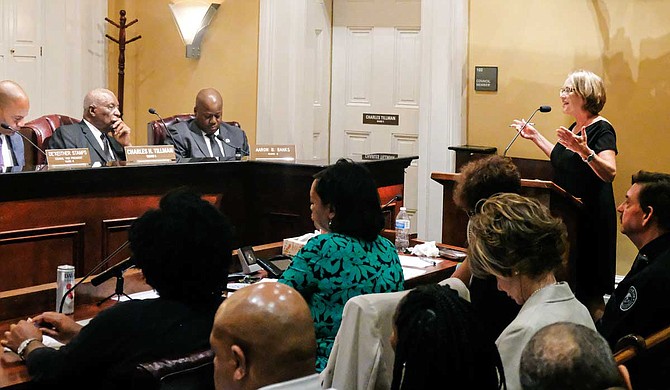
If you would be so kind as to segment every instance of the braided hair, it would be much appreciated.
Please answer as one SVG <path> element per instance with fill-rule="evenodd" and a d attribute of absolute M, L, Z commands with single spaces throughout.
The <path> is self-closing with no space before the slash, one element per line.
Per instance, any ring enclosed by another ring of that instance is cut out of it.
<path fill-rule="evenodd" d="M 459 297 L 456 291 L 447 286 L 433 285 L 425 285 L 412 290 L 402 299 L 395 314 L 394 323 L 396 338 L 396 347 L 391 390 L 424 389 L 435 389 L 447 386 L 454 388 L 505 389 L 505 380 L 501 359 L 494 342 L 476 319 L 470 303 Z"/>

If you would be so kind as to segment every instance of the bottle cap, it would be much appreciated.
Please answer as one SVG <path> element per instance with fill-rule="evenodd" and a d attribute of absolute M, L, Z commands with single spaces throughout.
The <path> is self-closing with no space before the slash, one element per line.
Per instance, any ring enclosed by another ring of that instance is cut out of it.
<path fill-rule="evenodd" d="M 401 212 L 402 211 L 406 211 L 406 207 L 400 207 Z"/>

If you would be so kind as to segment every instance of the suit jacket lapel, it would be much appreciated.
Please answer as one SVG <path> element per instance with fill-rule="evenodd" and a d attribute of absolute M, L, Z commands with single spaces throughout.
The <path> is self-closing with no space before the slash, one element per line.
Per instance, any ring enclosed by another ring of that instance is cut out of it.
<path fill-rule="evenodd" d="M 89 144 L 89 150 L 92 148 L 99 156 L 105 164 L 109 160 L 109 156 L 106 156 L 95 136 L 84 122 L 82 121 L 80 124 L 83 133 L 85 137 Z M 94 161 L 94 159 L 91 160 Z"/>
<path fill-rule="evenodd" d="M 235 156 L 236 148 L 231 145 L 227 142 L 225 140 L 230 138 L 228 133 L 228 129 L 222 124 L 221 123 L 219 131 L 219 135 L 218 137 L 222 142 L 224 149 L 223 151 L 226 158 Z"/>
<path fill-rule="evenodd" d="M 193 119 L 189 124 L 189 130 L 193 133 L 192 137 L 203 156 L 210 157 L 210 153 L 205 140 L 202 132 Z M 192 152 L 191 155 L 195 155 Z"/>

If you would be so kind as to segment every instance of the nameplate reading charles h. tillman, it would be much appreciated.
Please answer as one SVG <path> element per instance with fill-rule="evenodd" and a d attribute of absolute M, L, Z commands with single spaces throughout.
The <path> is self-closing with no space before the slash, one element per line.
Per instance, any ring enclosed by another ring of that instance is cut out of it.
<path fill-rule="evenodd" d="M 399 124 L 399 114 L 387 114 L 367 113 L 363 113 L 363 124 L 385 125 L 389 125 L 398 126 Z"/>
<path fill-rule="evenodd" d="M 50 169 L 57 168 L 83 167 L 91 165 L 91 160 L 88 148 L 73 148 L 71 149 L 47 149 L 45 152 L 47 159 L 47 163 Z"/>
<path fill-rule="evenodd" d="M 146 145 L 144 146 L 125 146 L 124 148 L 127 162 L 130 163 L 140 164 L 145 163 L 167 163 L 176 161 L 176 157 L 173 145 Z"/>

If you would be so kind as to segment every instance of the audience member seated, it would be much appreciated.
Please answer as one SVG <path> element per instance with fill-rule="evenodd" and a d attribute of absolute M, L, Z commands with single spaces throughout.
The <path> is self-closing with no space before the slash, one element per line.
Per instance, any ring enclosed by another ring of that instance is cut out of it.
<path fill-rule="evenodd" d="M 602 390 L 606 389 L 617 390 L 631 389 L 627 369 L 623 366 L 617 366 L 613 358 L 612 352 L 607 343 L 596 331 L 582 325 L 566 322 L 560 322 L 546 326 L 538 331 L 529 341 L 522 353 L 520 367 L 520 379 L 523 390 Z"/>
<path fill-rule="evenodd" d="M 23 89 L 15 82 L 8 80 L 0 81 L 0 123 L 5 124 L 12 129 L 6 129 L 0 126 L 0 167 L 25 166 L 24 146 L 24 142 L 20 134 L 17 133 L 23 125 L 30 108 L 29 98 Z"/>
<path fill-rule="evenodd" d="M 49 142 L 49 149 L 89 148 L 91 162 L 105 164 L 110 161 L 125 160 L 125 153 L 123 147 L 131 145 L 131 129 L 122 121 L 118 100 L 112 91 L 102 88 L 91 90 L 85 97 L 83 104 L 84 108 L 83 119 L 80 123 L 62 126 L 55 131 Z"/>
<path fill-rule="evenodd" d="M 341 390 L 374 389 L 390 389 L 392 383 L 394 359 L 395 354 L 391 342 L 391 335 L 393 331 L 393 320 L 398 304 L 408 291 L 359 295 L 348 300 L 343 311 L 341 326 L 336 336 L 326 368 L 321 373 L 323 387 L 331 387 Z M 469 291 L 463 282 L 456 278 L 449 278 L 438 283 L 442 285 L 447 285 L 457 292 L 462 299 L 469 301 Z"/>
<path fill-rule="evenodd" d="M 210 340 L 211 346 L 215 353 L 214 368 L 214 382 L 217 390 L 287 389 L 314 390 L 321 389 L 320 380 L 314 369 L 316 354 L 315 332 L 308 305 L 299 293 L 290 287 L 279 283 L 256 283 L 237 291 L 222 304 L 216 314 Z"/>
<path fill-rule="evenodd" d="M 394 320 L 394 330 L 391 343 L 396 347 L 391 390 L 430 389 L 446 388 L 463 389 L 500 389 L 505 387 L 505 376 L 500 356 L 493 339 L 484 331 L 485 325 L 475 317 L 472 306 L 448 286 L 432 285 L 423 285 L 409 292 L 402 300 L 398 306 Z"/>
<path fill-rule="evenodd" d="M 495 155 L 469 162 L 462 168 L 459 176 L 456 181 L 453 197 L 456 205 L 462 209 L 470 216 L 474 215 L 483 201 L 493 195 L 499 193 L 521 193 L 521 176 L 511 159 Z M 495 340 L 518 314 L 520 308 L 505 292 L 498 290 L 495 276 L 489 276 L 484 279 L 472 278 L 468 259 L 466 259 L 451 276 L 461 279 L 469 288 L 472 305 L 478 318 L 487 324 L 486 330 Z"/>
<path fill-rule="evenodd" d="M 161 201 L 159 209 L 148 211 L 132 224 L 129 234 L 130 246 L 136 266 L 142 270 L 147 283 L 157 290 L 159 298 L 121 302 L 101 312 L 83 328 L 66 315 L 50 312 L 44 313 L 29 321 L 21 321 L 5 333 L 2 343 L 24 358 L 33 381 L 62 388 L 78 383 L 84 383 L 90 388 L 126 389 L 138 363 L 179 356 L 208 348 L 208 340 L 215 312 L 221 302 L 231 258 L 231 226 L 215 207 L 195 194 L 181 190 L 167 194 Z M 41 342 L 43 333 L 67 344 L 59 349 L 46 348 Z"/>
<path fill-rule="evenodd" d="M 183 158 L 216 157 L 220 160 L 233 160 L 249 155 L 249 147 L 246 133 L 241 129 L 222 121 L 223 109 L 223 101 L 219 92 L 212 88 L 202 89 L 197 95 L 194 109 L 195 119 L 175 123 L 167 128 L 173 138 L 168 137 L 164 140 L 168 144 L 174 144 L 176 154 Z"/>
<path fill-rule="evenodd" d="M 384 224 L 377 188 L 369 171 L 362 165 L 341 158 L 337 163 L 316 174 L 310 190 L 311 217 L 316 227 L 324 233 L 311 239 L 295 256 L 290 266 L 283 274 L 279 281 L 293 287 L 300 292 L 309 304 L 316 331 L 317 343 L 317 371 L 321 372 L 325 367 L 341 322 L 343 307 L 350 298 L 363 294 L 399 291 L 405 286 L 403 272 L 394 244 L 379 235 Z"/>
<path fill-rule="evenodd" d="M 557 283 L 553 272 L 561 265 L 566 253 L 567 243 L 567 229 L 560 219 L 552 217 L 548 209 L 535 200 L 515 194 L 497 194 L 484 202 L 479 212 L 470 219 L 468 256 L 474 277 L 495 276 L 500 289 L 522 306 L 516 318 L 505 328 L 496 341 L 503 363 L 508 390 L 520 390 L 519 367 L 521 353 L 527 342 L 537 330 L 549 324 L 562 321 L 575 322 L 596 329 L 587 308 L 577 300 L 566 282 Z"/>
<path fill-rule="evenodd" d="M 646 338 L 670 325 L 670 242 L 670 174 L 640 171 L 632 176 L 632 187 L 627 191 L 625 200 L 617 209 L 621 216 L 621 232 L 627 236 L 639 250 L 638 254 L 629 272 L 619 285 L 607 303 L 604 314 L 597 325 L 600 332 L 614 349 L 618 339 L 629 334 L 635 334 Z M 667 389 L 670 385 L 670 342 L 666 341 L 625 363 L 631 374 L 634 389 Z"/>

